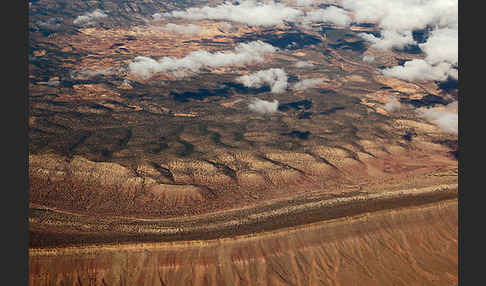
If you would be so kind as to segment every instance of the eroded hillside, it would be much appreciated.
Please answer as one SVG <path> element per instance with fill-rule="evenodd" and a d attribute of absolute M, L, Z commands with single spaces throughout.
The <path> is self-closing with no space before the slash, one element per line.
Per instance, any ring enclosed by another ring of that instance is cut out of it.
<path fill-rule="evenodd" d="M 430 58 L 423 45 L 434 33 L 429 26 L 409 34 L 415 44 L 386 50 L 376 48 L 371 40 L 387 42 L 380 23 L 359 21 L 359 14 L 336 4 L 320 1 L 306 7 L 304 1 L 283 1 L 260 4 L 213 1 L 66 1 L 41 0 L 29 2 L 29 111 L 30 273 L 31 285 L 75 283 L 93 285 L 173 285 L 175 280 L 186 285 L 351 285 L 362 285 L 457 285 L 457 197 L 458 189 L 457 80 L 448 75 L 447 80 L 408 80 L 385 73 L 395 67 L 401 72 L 411 63 L 423 63 Z M 274 12 L 267 19 L 237 16 L 256 8 Z M 333 23 L 313 19 L 332 10 L 342 16 Z M 338 21 L 348 19 L 344 26 Z"/>

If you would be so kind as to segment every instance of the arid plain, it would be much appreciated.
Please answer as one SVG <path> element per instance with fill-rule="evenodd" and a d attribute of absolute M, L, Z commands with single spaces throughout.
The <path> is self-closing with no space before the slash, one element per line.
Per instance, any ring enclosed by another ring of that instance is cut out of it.
<path fill-rule="evenodd" d="M 80 2 L 41 0 L 29 2 L 30 23 L 29 86 L 29 169 L 30 201 L 29 229 L 30 285 L 456 285 L 458 281 L 458 203 L 458 155 L 457 132 L 448 132 L 416 110 L 426 109 L 450 112 L 458 98 L 457 83 L 454 79 L 413 81 L 383 75 L 380 71 L 425 56 L 413 50 L 380 50 L 372 48 L 360 34 L 381 32 L 375 23 L 358 23 L 344 27 L 324 22 L 298 23 L 286 21 L 276 25 L 252 25 L 215 19 L 186 20 L 154 17 L 154 14 L 220 4 L 216 2 L 164 1 L 101 1 Z M 166 65 L 184 57 L 189 62 L 198 54 L 198 67 L 164 71 L 160 61 L 141 71 L 134 63 L 167 57 Z M 268 69 L 285 69 L 285 78 L 278 74 L 265 85 L 253 86 L 240 79 Z M 255 61 L 233 60 L 232 64 L 211 64 L 214 55 L 237 56 L 244 52 Z M 84 18 L 75 17 L 100 8 L 107 16 Z M 309 11 L 330 7 L 326 1 L 317 1 L 321 6 L 306 7 Z M 255 98 L 262 100 L 271 111 L 261 112 Z M 254 54 L 248 42 L 266 52 Z M 281 1 L 289 7 L 296 7 L 295 2 Z M 204 57 L 210 57 L 209 63 L 201 64 Z M 276 90 L 282 81 L 287 88 Z M 184 31 L 171 29 L 183 25 Z"/>

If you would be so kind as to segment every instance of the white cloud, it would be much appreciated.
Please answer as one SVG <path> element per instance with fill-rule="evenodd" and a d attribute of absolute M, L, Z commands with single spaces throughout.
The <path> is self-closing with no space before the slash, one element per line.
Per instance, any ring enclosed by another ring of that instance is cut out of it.
<path fill-rule="evenodd" d="M 323 9 L 317 9 L 307 12 L 278 3 L 271 0 L 263 2 L 252 0 L 242 0 L 238 6 L 229 2 L 225 2 L 219 5 L 212 7 L 210 6 L 189 8 L 183 11 L 173 11 L 169 13 L 156 13 L 152 15 L 153 21 L 158 21 L 165 20 L 172 17 L 193 20 L 201 20 L 205 19 L 218 20 L 223 20 L 255 26 L 272 26 L 284 24 L 284 22 L 299 22 L 303 25 L 307 25 L 313 22 L 326 22 L 341 26 L 347 26 L 352 22 L 348 12 L 341 8 L 335 6 L 331 6 Z M 314 6 L 313 0 L 297 0 L 297 6 L 304 7 Z"/>
<path fill-rule="evenodd" d="M 344 8 L 353 11 L 358 22 L 376 22 L 381 27 L 386 30 L 403 31 L 409 31 L 417 29 L 422 29 L 429 25 L 451 26 L 457 23 L 458 15 L 458 1 L 456 0 L 359 0 L 341 0 L 340 2 Z"/>
<path fill-rule="evenodd" d="M 409 81 L 420 81 L 435 80 L 442 81 L 446 80 L 448 76 L 450 76 L 457 79 L 457 73 L 455 69 L 449 64 L 445 62 L 433 65 L 426 61 L 421 59 L 413 59 L 415 60 L 408 61 L 402 66 L 397 66 L 390 68 L 384 69 L 382 72 L 384 76 L 393 77 Z"/>
<path fill-rule="evenodd" d="M 311 63 L 306 61 L 299 61 L 294 64 L 294 66 L 298 68 L 301 68 L 314 67 L 314 64 Z"/>
<path fill-rule="evenodd" d="M 284 21 L 293 21 L 303 14 L 303 12 L 297 9 L 285 6 L 285 5 L 271 1 L 267 3 L 261 3 L 251 0 L 247 0 L 245 1 L 241 1 L 239 5 L 235 5 L 229 2 L 224 3 L 214 7 L 207 6 L 200 8 L 189 8 L 184 11 L 174 11 L 170 13 L 157 13 L 153 15 L 153 19 L 160 19 L 163 17 L 173 17 L 194 20 L 210 19 L 215 20 L 224 20 L 246 24 L 252 26 L 266 26 L 279 25 L 284 23 Z"/>
<path fill-rule="evenodd" d="M 404 108 L 404 104 L 400 103 L 396 98 L 392 98 L 391 100 L 386 103 L 383 107 L 386 111 L 390 112 L 399 110 Z"/>
<path fill-rule="evenodd" d="M 294 90 L 303 90 L 314 87 L 315 86 L 323 82 L 323 80 L 319 78 L 314 78 L 310 79 L 305 79 L 300 81 L 296 83 L 293 87 Z"/>
<path fill-rule="evenodd" d="M 304 7 L 309 7 L 314 5 L 315 3 L 315 1 L 313 0 L 296 0 L 296 2 L 297 6 Z"/>
<path fill-rule="evenodd" d="M 416 61 L 408 62 L 403 66 L 385 70 L 384 74 L 388 76 L 396 76 L 403 79 L 412 80 L 445 80 L 448 75 L 458 79 L 457 67 L 458 63 L 458 0 L 340 0 L 341 5 L 346 9 L 353 12 L 357 22 L 375 22 L 382 30 L 382 37 L 377 38 L 370 34 L 361 34 L 364 38 L 373 43 L 372 48 L 387 50 L 394 48 L 401 48 L 414 43 L 411 33 L 415 30 L 426 29 L 432 29 L 426 42 L 418 45 L 425 55 L 424 61 Z"/>
<path fill-rule="evenodd" d="M 262 114 L 271 114 L 275 112 L 277 112 L 279 102 L 276 100 L 271 101 L 267 101 L 256 98 L 248 105 L 249 109 L 254 112 Z"/>
<path fill-rule="evenodd" d="M 259 41 L 255 41 L 247 43 L 241 43 L 236 46 L 235 51 L 238 53 L 245 53 L 252 54 L 256 53 L 260 54 L 265 53 L 272 53 L 277 51 L 277 48 L 276 48 L 271 45 L 258 40 Z"/>
<path fill-rule="evenodd" d="M 236 80 L 242 84 L 247 87 L 254 87 L 258 88 L 263 86 L 264 84 L 268 84 L 271 88 L 271 93 L 280 93 L 284 92 L 287 88 L 288 83 L 287 82 L 287 76 L 286 72 L 282 69 L 278 68 L 270 68 L 272 69 L 262 70 L 257 72 L 249 75 L 240 76 Z"/>
<path fill-rule="evenodd" d="M 89 70 L 91 69 L 84 70 L 72 71 L 71 74 L 71 78 L 76 79 L 83 78 L 87 78 L 94 77 L 98 75 L 112 75 L 116 73 L 116 70 L 112 68 L 106 68 L 108 69 Z"/>
<path fill-rule="evenodd" d="M 181 25 L 170 23 L 166 25 L 161 27 L 157 26 L 151 26 L 152 29 L 157 29 L 168 32 L 173 32 L 183 34 L 198 34 L 201 32 L 201 28 L 197 25 L 192 24 L 186 25 Z"/>
<path fill-rule="evenodd" d="M 37 25 L 42 28 L 53 30 L 56 30 L 60 28 L 63 19 L 58 17 L 53 17 L 55 18 L 50 18 L 45 22 L 41 21 L 37 21 Z"/>
<path fill-rule="evenodd" d="M 372 43 L 371 47 L 380 50 L 402 49 L 409 45 L 416 45 L 411 32 L 418 29 L 433 28 L 426 42 L 418 45 L 425 54 L 426 65 L 422 62 L 410 62 L 403 66 L 385 70 L 385 74 L 389 76 L 398 76 L 412 80 L 418 80 L 443 79 L 445 74 L 457 79 L 458 37 L 458 0 L 345 0 L 327 1 L 327 3 L 339 5 L 344 8 L 332 6 L 323 9 L 319 8 L 308 11 L 307 7 L 315 6 L 316 2 L 311 0 L 296 0 L 295 2 L 301 9 L 289 7 L 273 1 L 242 0 L 239 5 L 228 2 L 214 6 L 208 6 L 167 13 L 157 13 L 153 15 L 154 20 L 165 20 L 172 17 L 193 20 L 211 19 L 216 20 L 223 20 L 255 26 L 269 26 L 280 25 L 287 21 L 300 24 L 304 27 L 313 22 L 326 22 L 341 26 L 349 26 L 353 20 L 359 23 L 375 22 L 381 30 L 381 37 L 376 37 L 371 34 L 362 33 L 361 36 Z M 447 72 L 445 67 L 444 61 L 449 64 Z M 432 74 L 420 73 L 419 71 L 432 72 Z M 352 13 L 354 18 L 349 17 Z"/>
<path fill-rule="evenodd" d="M 220 25 L 219 30 L 224 33 L 229 33 L 238 31 L 238 27 L 231 25 L 233 24 L 228 23 L 224 23 Z"/>
<path fill-rule="evenodd" d="M 458 117 L 457 108 L 458 106 L 456 101 L 442 108 L 441 107 L 429 108 L 421 108 L 417 109 L 418 114 L 422 116 L 427 120 L 441 128 L 445 132 L 454 134 L 458 134 Z"/>
<path fill-rule="evenodd" d="M 394 77 L 410 81 L 437 80 L 442 81 L 450 77 L 458 79 L 458 73 L 457 69 L 458 59 L 458 30 L 450 28 L 444 28 L 433 30 L 425 43 L 418 45 L 425 54 L 425 59 L 415 59 L 407 62 L 402 66 L 397 66 L 383 70 L 383 74 L 386 76 Z M 408 44 L 414 43 L 410 32 L 408 32 L 401 38 L 400 33 L 389 31 L 385 31 L 382 39 L 377 39 L 373 36 L 369 34 L 362 34 L 363 37 L 375 43 L 371 46 L 378 49 L 385 50 L 392 48 L 402 48 Z"/>
<path fill-rule="evenodd" d="M 384 30 L 381 34 L 380 39 L 371 34 L 367 33 L 361 33 L 358 35 L 366 40 L 372 42 L 371 48 L 374 48 L 380 50 L 390 50 L 393 48 L 398 49 L 402 49 L 409 45 L 417 44 L 413 39 L 412 32 L 410 31 L 403 32 L 399 32 L 391 30 Z"/>
<path fill-rule="evenodd" d="M 166 19 L 165 13 L 156 13 L 152 15 L 152 20 L 147 20 L 147 19 L 144 21 L 149 22 L 155 22 L 167 20 Z"/>
<path fill-rule="evenodd" d="M 54 87 L 59 85 L 60 83 L 60 81 L 56 79 L 49 79 L 49 81 L 47 83 L 48 86 L 52 86 Z"/>
<path fill-rule="evenodd" d="M 367 63 L 370 63 L 374 61 L 375 59 L 376 58 L 372 55 L 366 55 L 364 56 L 363 56 L 362 60 Z"/>
<path fill-rule="evenodd" d="M 97 9 L 92 12 L 88 12 L 84 14 L 79 16 L 74 20 L 73 19 L 73 24 L 78 25 L 88 24 L 93 23 L 94 20 L 104 18 L 108 16 L 102 11 L 103 10 Z"/>
<path fill-rule="evenodd" d="M 215 52 L 213 53 L 202 50 L 195 51 L 182 58 L 164 57 L 158 60 L 141 56 L 136 57 L 129 65 L 129 72 L 145 79 L 151 77 L 154 73 L 163 72 L 170 72 L 177 76 L 184 76 L 188 72 L 199 72 L 203 67 L 216 68 L 226 66 L 255 63 L 264 61 L 263 55 L 267 53 L 272 53 L 278 50 L 271 45 L 260 41 L 253 41 L 255 42 L 243 43 L 238 44 L 234 50 L 229 52 Z"/>
<path fill-rule="evenodd" d="M 450 28 L 444 28 L 432 31 L 428 39 L 425 43 L 419 45 L 426 55 L 426 61 L 432 64 L 435 64 L 443 62 L 447 62 L 453 64 L 458 64 L 458 30 Z"/>
<path fill-rule="evenodd" d="M 305 25 L 311 22 L 325 22 L 334 24 L 338 26 L 346 27 L 350 25 L 352 21 L 347 11 L 341 8 L 335 6 L 331 6 L 324 9 L 319 9 L 313 10 L 307 13 L 300 22 Z"/>

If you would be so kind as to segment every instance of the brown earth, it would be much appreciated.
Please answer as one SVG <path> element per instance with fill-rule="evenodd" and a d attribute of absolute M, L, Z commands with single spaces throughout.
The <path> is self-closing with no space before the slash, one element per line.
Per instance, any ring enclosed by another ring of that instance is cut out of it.
<path fill-rule="evenodd" d="M 99 285 L 456 285 L 458 281 L 457 259 L 458 251 L 457 237 L 458 233 L 457 200 L 453 199 L 420 206 L 370 213 L 274 231 L 256 235 L 242 236 L 214 240 L 165 243 L 132 244 L 52 249 L 30 249 L 30 285 L 62 284 Z"/>
<path fill-rule="evenodd" d="M 364 213 L 376 212 L 381 210 L 418 205 L 457 197 L 457 185 L 440 185 L 438 186 L 408 190 L 399 190 L 370 194 L 352 194 L 336 196 L 293 197 L 286 200 L 275 200 L 249 207 L 221 211 L 200 215 L 183 217 L 163 218 L 139 218 L 124 216 L 104 216 L 93 214 L 81 214 L 35 205 L 31 205 L 30 221 L 31 225 L 31 238 L 30 243 L 32 247 L 54 247 L 76 245 L 87 245 L 95 243 L 115 243 L 135 241 L 172 241 L 194 239 L 211 239 L 265 231 L 354 215 Z"/>
<path fill-rule="evenodd" d="M 375 69 L 395 65 L 400 61 L 420 57 L 403 53 L 353 49 L 362 40 L 356 33 L 375 31 L 374 26 L 343 29 L 315 23 L 312 30 L 301 31 L 289 24 L 267 29 L 235 24 L 231 31 L 222 31 L 222 21 L 196 21 L 203 33 L 199 35 L 183 35 L 160 31 L 165 22 L 146 23 L 154 12 L 164 12 L 196 5 L 190 1 L 116 1 L 104 0 L 83 2 L 40 0 L 29 4 L 30 18 L 29 88 L 30 284 L 131 285 L 394 285 L 457 285 L 457 135 L 443 133 L 439 128 L 417 115 L 410 106 L 391 112 L 382 107 L 391 98 L 428 105 L 427 96 L 437 96 L 445 103 L 457 98 L 457 89 L 444 92 L 436 82 L 412 83 L 379 75 Z M 159 58 L 163 56 L 182 57 L 195 50 L 228 51 L 249 39 L 271 40 L 274 35 L 285 37 L 297 32 L 316 41 L 295 50 L 284 49 L 265 57 L 265 63 L 209 70 L 180 79 L 171 74 L 160 73 L 143 80 L 127 73 L 125 66 L 138 55 Z M 236 76 L 272 67 L 284 67 L 289 76 L 290 87 L 297 79 L 318 78 L 324 80 L 315 88 L 299 91 L 289 90 L 279 96 L 266 91 L 246 90 L 233 84 Z M 72 18 L 101 5 L 111 15 L 97 24 L 81 27 L 72 24 Z M 253 95 L 269 100 L 278 99 L 281 109 L 272 115 L 258 115 L 247 109 Z M 300 69 L 293 66 L 294 61 L 312 61 L 314 68 Z M 47 28 L 38 22 L 48 22 L 53 16 L 63 25 Z M 375 61 L 369 65 L 361 60 L 364 54 L 374 55 Z"/>
<path fill-rule="evenodd" d="M 309 153 L 273 151 L 258 157 L 252 152 L 229 152 L 210 161 L 196 160 L 172 160 L 162 167 L 144 164 L 132 169 L 116 163 L 91 161 L 77 155 L 70 159 L 56 154 L 29 155 L 30 197 L 31 203 L 83 213 L 94 213 L 143 217 L 165 217 L 205 213 L 259 203 L 262 199 L 267 200 L 290 197 L 317 195 L 345 195 L 352 192 L 371 193 L 398 189 L 423 187 L 457 181 L 457 162 L 445 146 L 431 143 L 422 146 L 427 152 L 417 148 L 412 151 L 401 147 L 389 148 L 394 153 L 388 154 L 378 149 L 375 143 L 362 141 L 362 145 L 367 148 L 352 154 L 354 146 L 331 147 L 316 146 Z M 163 176 L 161 170 L 170 176 Z"/>

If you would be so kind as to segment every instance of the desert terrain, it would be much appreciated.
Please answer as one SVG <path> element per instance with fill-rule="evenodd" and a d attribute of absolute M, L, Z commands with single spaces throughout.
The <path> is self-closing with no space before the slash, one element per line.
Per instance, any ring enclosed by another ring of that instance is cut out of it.
<path fill-rule="evenodd" d="M 425 114 L 457 114 L 457 79 L 412 81 L 386 75 L 382 71 L 404 63 L 427 59 L 418 47 L 385 51 L 373 48 L 361 33 L 380 34 L 380 27 L 373 23 L 354 22 L 346 27 L 318 20 L 303 24 L 288 20 L 275 24 L 249 24 L 213 18 L 181 19 L 163 14 L 222 4 L 217 1 L 95 1 L 81 2 L 42 0 L 29 2 L 29 245 L 30 285 L 457 285 L 458 130 L 443 129 L 444 117 L 434 118 Z M 332 7 L 328 1 L 314 1 L 320 5 L 307 7 L 306 13 Z M 297 9 L 296 1 L 280 1 L 274 8 Z M 426 42 L 421 36 L 428 30 L 417 30 L 413 40 Z M 253 78 L 262 71 L 273 72 L 272 77 Z"/>
<path fill-rule="evenodd" d="M 457 283 L 457 201 L 453 199 L 404 209 L 381 211 L 349 218 L 336 219 L 257 235 L 239 236 L 223 239 L 198 241 L 112 245 L 103 245 L 30 250 L 30 284 L 45 285 L 59 284 L 100 285 L 452 285 Z"/>

